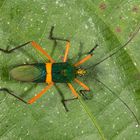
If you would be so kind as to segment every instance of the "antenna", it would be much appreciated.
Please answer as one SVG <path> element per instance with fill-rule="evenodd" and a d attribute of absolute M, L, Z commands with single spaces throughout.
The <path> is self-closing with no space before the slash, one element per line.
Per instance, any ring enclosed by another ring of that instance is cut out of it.
<path fill-rule="evenodd" d="M 100 61 L 93 65 L 88 67 L 87 69 L 89 69 L 93 67 L 95 67 L 103 62 L 109 58 L 113 56 L 119 51 L 129 44 L 134 38 L 138 33 L 140 30 L 140 26 L 137 28 L 136 29 L 133 33 L 130 39 L 123 45 L 122 46 L 115 49 L 114 52 L 113 52 L 106 57 L 104 58 Z M 117 49 L 117 50 L 116 51 L 116 49 Z"/>
<path fill-rule="evenodd" d="M 140 124 L 140 123 L 138 119 L 135 114 L 127 104 L 127 103 L 122 100 L 117 94 L 104 84 L 104 83 L 97 79 L 95 79 L 96 81 L 100 83 L 107 89 L 115 96 L 122 102 L 131 113 L 137 122 L 139 126 Z"/>

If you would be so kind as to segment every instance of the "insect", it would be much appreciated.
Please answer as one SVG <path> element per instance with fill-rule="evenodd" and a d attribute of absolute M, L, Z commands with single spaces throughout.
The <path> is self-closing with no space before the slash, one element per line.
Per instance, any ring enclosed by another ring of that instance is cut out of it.
<path fill-rule="evenodd" d="M 129 40 L 122 46 L 118 48 L 113 52 L 103 59 L 95 64 L 94 66 L 91 66 L 85 69 L 84 69 L 80 67 L 79 66 L 88 60 L 93 56 L 93 54 L 94 50 L 98 47 L 97 43 L 87 54 L 87 56 L 82 59 L 74 64 L 69 63 L 67 60 L 70 47 L 70 41 L 66 39 L 63 39 L 55 37 L 53 35 L 54 26 L 52 26 L 49 37 L 50 39 L 55 41 L 56 42 L 58 40 L 67 42 L 66 43 L 66 48 L 63 60 L 63 62 L 58 63 L 39 45 L 34 41 L 30 41 L 14 48 L 10 50 L 5 50 L 0 48 L 0 51 L 10 54 L 21 48 L 30 44 L 37 50 L 46 57 L 50 61 L 46 63 L 42 63 L 26 64 L 20 65 L 12 69 L 10 72 L 11 77 L 16 80 L 24 82 L 45 83 L 48 85 L 40 92 L 35 96 L 28 101 L 23 100 L 22 98 L 16 95 L 11 91 L 7 88 L 0 88 L 0 91 L 4 91 L 9 94 L 21 101 L 27 104 L 32 104 L 51 88 L 55 83 L 66 83 L 73 94 L 75 98 L 69 99 L 63 99 L 62 102 L 67 112 L 69 110 L 68 109 L 65 102 L 80 98 L 79 97 L 79 95 L 72 85 L 74 82 L 80 85 L 84 90 L 80 90 L 80 95 L 82 95 L 86 97 L 85 94 L 90 91 L 90 88 L 85 84 L 78 79 L 78 76 L 84 76 L 87 72 L 87 70 L 98 65 L 114 55 L 120 50 L 124 48 L 136 35 L 138 32 L 140 28 L 137 29 Z M 134 113 L 126 103 L 114 92 L 103 83 L 97 79 L 96 80 L 109 90 L 115 96 L 123 103 L 132 114 L 136 120 L 139 125 L 139 121 Z"/>

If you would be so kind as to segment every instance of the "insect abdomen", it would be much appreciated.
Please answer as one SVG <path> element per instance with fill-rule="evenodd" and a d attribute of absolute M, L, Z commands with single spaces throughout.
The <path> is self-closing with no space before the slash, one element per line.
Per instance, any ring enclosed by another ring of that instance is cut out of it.
<path fill-rule="evenodd" d="M 46 68 L 44 63 L 36 63 L 34 64 L 27 64 L 18 66 L 12 69 L 10 72 L 11 77 L 16 80 L 26 82 L 32 82 L 41 83 L 46 81 Z"/>

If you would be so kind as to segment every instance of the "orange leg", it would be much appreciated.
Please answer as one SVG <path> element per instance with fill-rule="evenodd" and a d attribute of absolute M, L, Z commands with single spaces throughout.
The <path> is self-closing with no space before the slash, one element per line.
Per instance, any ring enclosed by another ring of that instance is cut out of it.
<path fill-rule="evenodd" d="M 76 67 L 80 65 L 92 57 L 93 53 L 93 52 L 98 46 L 98 44 L 97 44 L 93 47 L 95 48 L 93 48 L 89 51 L 87 56 L 73 65 Z"/>
<path fill-rule="evenodd" d="M 75 97 L 79 97 L 79 95 L 78 94 L 70 83 L 67 83 L 72 92 Z"/>
<path fill-rule="evenodd" d="M 64 62 L 68 61 L 67 60 L 69 50 L 70 46 L 70 41 L 67 39 L 56 37 L 53 36 L 54 26 L 52 26 L 50 31 L 49 38 L 49 39 L 53 40 L 56 45 L 56 41 L 65 41 L 66 43 L 66 48 L 63 61 Z"/>
<path fill-rule="evenodd" d="M 6 48 L 8 49 L 1 49 L 0 47 L 0 51 L 4 52 L 5 53 L 10 54 L 19 49 L 26 46 L 31 43 L 33 47 L 39 51 L 47 57 L 51 62 L 51 63 L 55 62 L 47 53 L 44 49 L 43 51 L 43 48 L 37 44 L 37 43 L 33 41 L 28 41 L 30 42 L 27 42 L 18 46 L 14 48 L 10 49 Z"/>
<path fill-rule="evenodd" d="M 75 77 L 74 81 L 83 87 L 85 90 L 89 91 L 90 90 L 89 87 L 88 87 L 83 83 L 77 79 Z"/>
<path fill-rule="evenodd" d="M 39 98 L 49 89 L 50 89 L 51 86 L 55 84 L 53 83 L 52 83 L 47 86 L 45 87 L 47 88 L 45 88 L 39 93 L 27 102 L 30 104 L 31 104 L 37 100 Z"/>
<path fill-rule="evenodd" d="M 85 58 L 84 58 L 73 65 L 76 67 L 80 65 L 92 57 L 92 54 L 87 55 Z"/>
<path fill-rule="evenodd" d="M 67 58 L 70 46 L 70 42 L 68 40 L 66 44 L 66 49 L 63 61 L 64 62 L 68 61 L 67 60 Z"/>
<path fill-rule="evenodd" d="M 43 54 L 49 59 L 51 63 L 52 63 L 56 62 L 52 59 L 52 57 L 48 55 L 48 54 L 41 46 L 36 43 L 37 42 L 32 41 L 31 43 L 33 47 L 39 51 Z"/>

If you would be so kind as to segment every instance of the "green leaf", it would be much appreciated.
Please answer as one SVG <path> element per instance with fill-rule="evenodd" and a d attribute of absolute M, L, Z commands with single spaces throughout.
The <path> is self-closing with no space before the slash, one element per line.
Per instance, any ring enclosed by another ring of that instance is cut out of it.
<path fill-rule="evenodd" d="M 140 136 L 140 130 L 135 119 L 125 105 L 104 86 L 94 79 L 98 79 L 101 81 L 121 98 L 133 111 L 140 121 L 140 66 L 140 51 L 139 47 L 140 41 L 140 34 L 138 33 L 126 47 L 113 56 L 98 65 L 87 70 L 88 72 L 86 76 L 78 78 L 91 88 L 91 92 L 86 94 L 93 98 L 89 100 L 84 100 L 82 97 L 78 100 L 68 102 L 67 106 L 70 112 L 66 112 L 61 102 L 61 99 L 59 93 L 63 94 L 66 98 L 72 98 L 71 92 L 65 84 L 57 84 L 53 87 L 35 103 L 31 105 L 26 105 L 14 98 L 4 92 L 0 92 L 0 139 L 3 140 L 9 139 L 14 140 L 18 139 L 23 140 L 27 139 L 36 140 L 44 140 L 48 139 L 55 140 L 94 140 L 106 139 L 111 140 L 138 140 Z M 109 0 L 105 1 L 99 0 L 57 0 L 53 1 L 49 0 L 34 0 L 30 1 L 22 0 L 0 0 L 0 48 L 6 49 L 7 47 L 10 49 L 28 41 L 33 40 L 42 46 L 57 62 L 61 62 L 65 49 L 65 43 L 58 40 L 57 47 L 54 48 L 54 42 L 48 39 L 49 32 L 52 25 L 55 25 L 54 35 L 61 38 L 68 38 L 71 42 L 71 46 L 69 56 L 69 61 L 74 63 L 81 59 L 97 44 L 100 46 L 94 51 L 94 55 L 89 61 L 84 63 L 82 67 L 87 68 L 97 63 L 105 57 L 112 53 L 115 49 L 125 44 L 140 25 L 140 4 L 139 0 L 135 0 L 131 1 L 127 0 L 115 0 L 113 1 Z M 33 83 L 21 83 L 9 78 L 9 71 L 16 65 L 27 63 L 44 62 L 39 53 L 35 51 L 32 47 L 28 46 L 11 54 L 5 54 L 0 51 L 0 88 L 6 87 L 15 92 L 16 94 L 24 99 L 28 100 L 43 89 L 46 85 L 45 83 L 37 85 Z M 72 84 L 78 92 L 82 88 L 73 82 Z"/>

